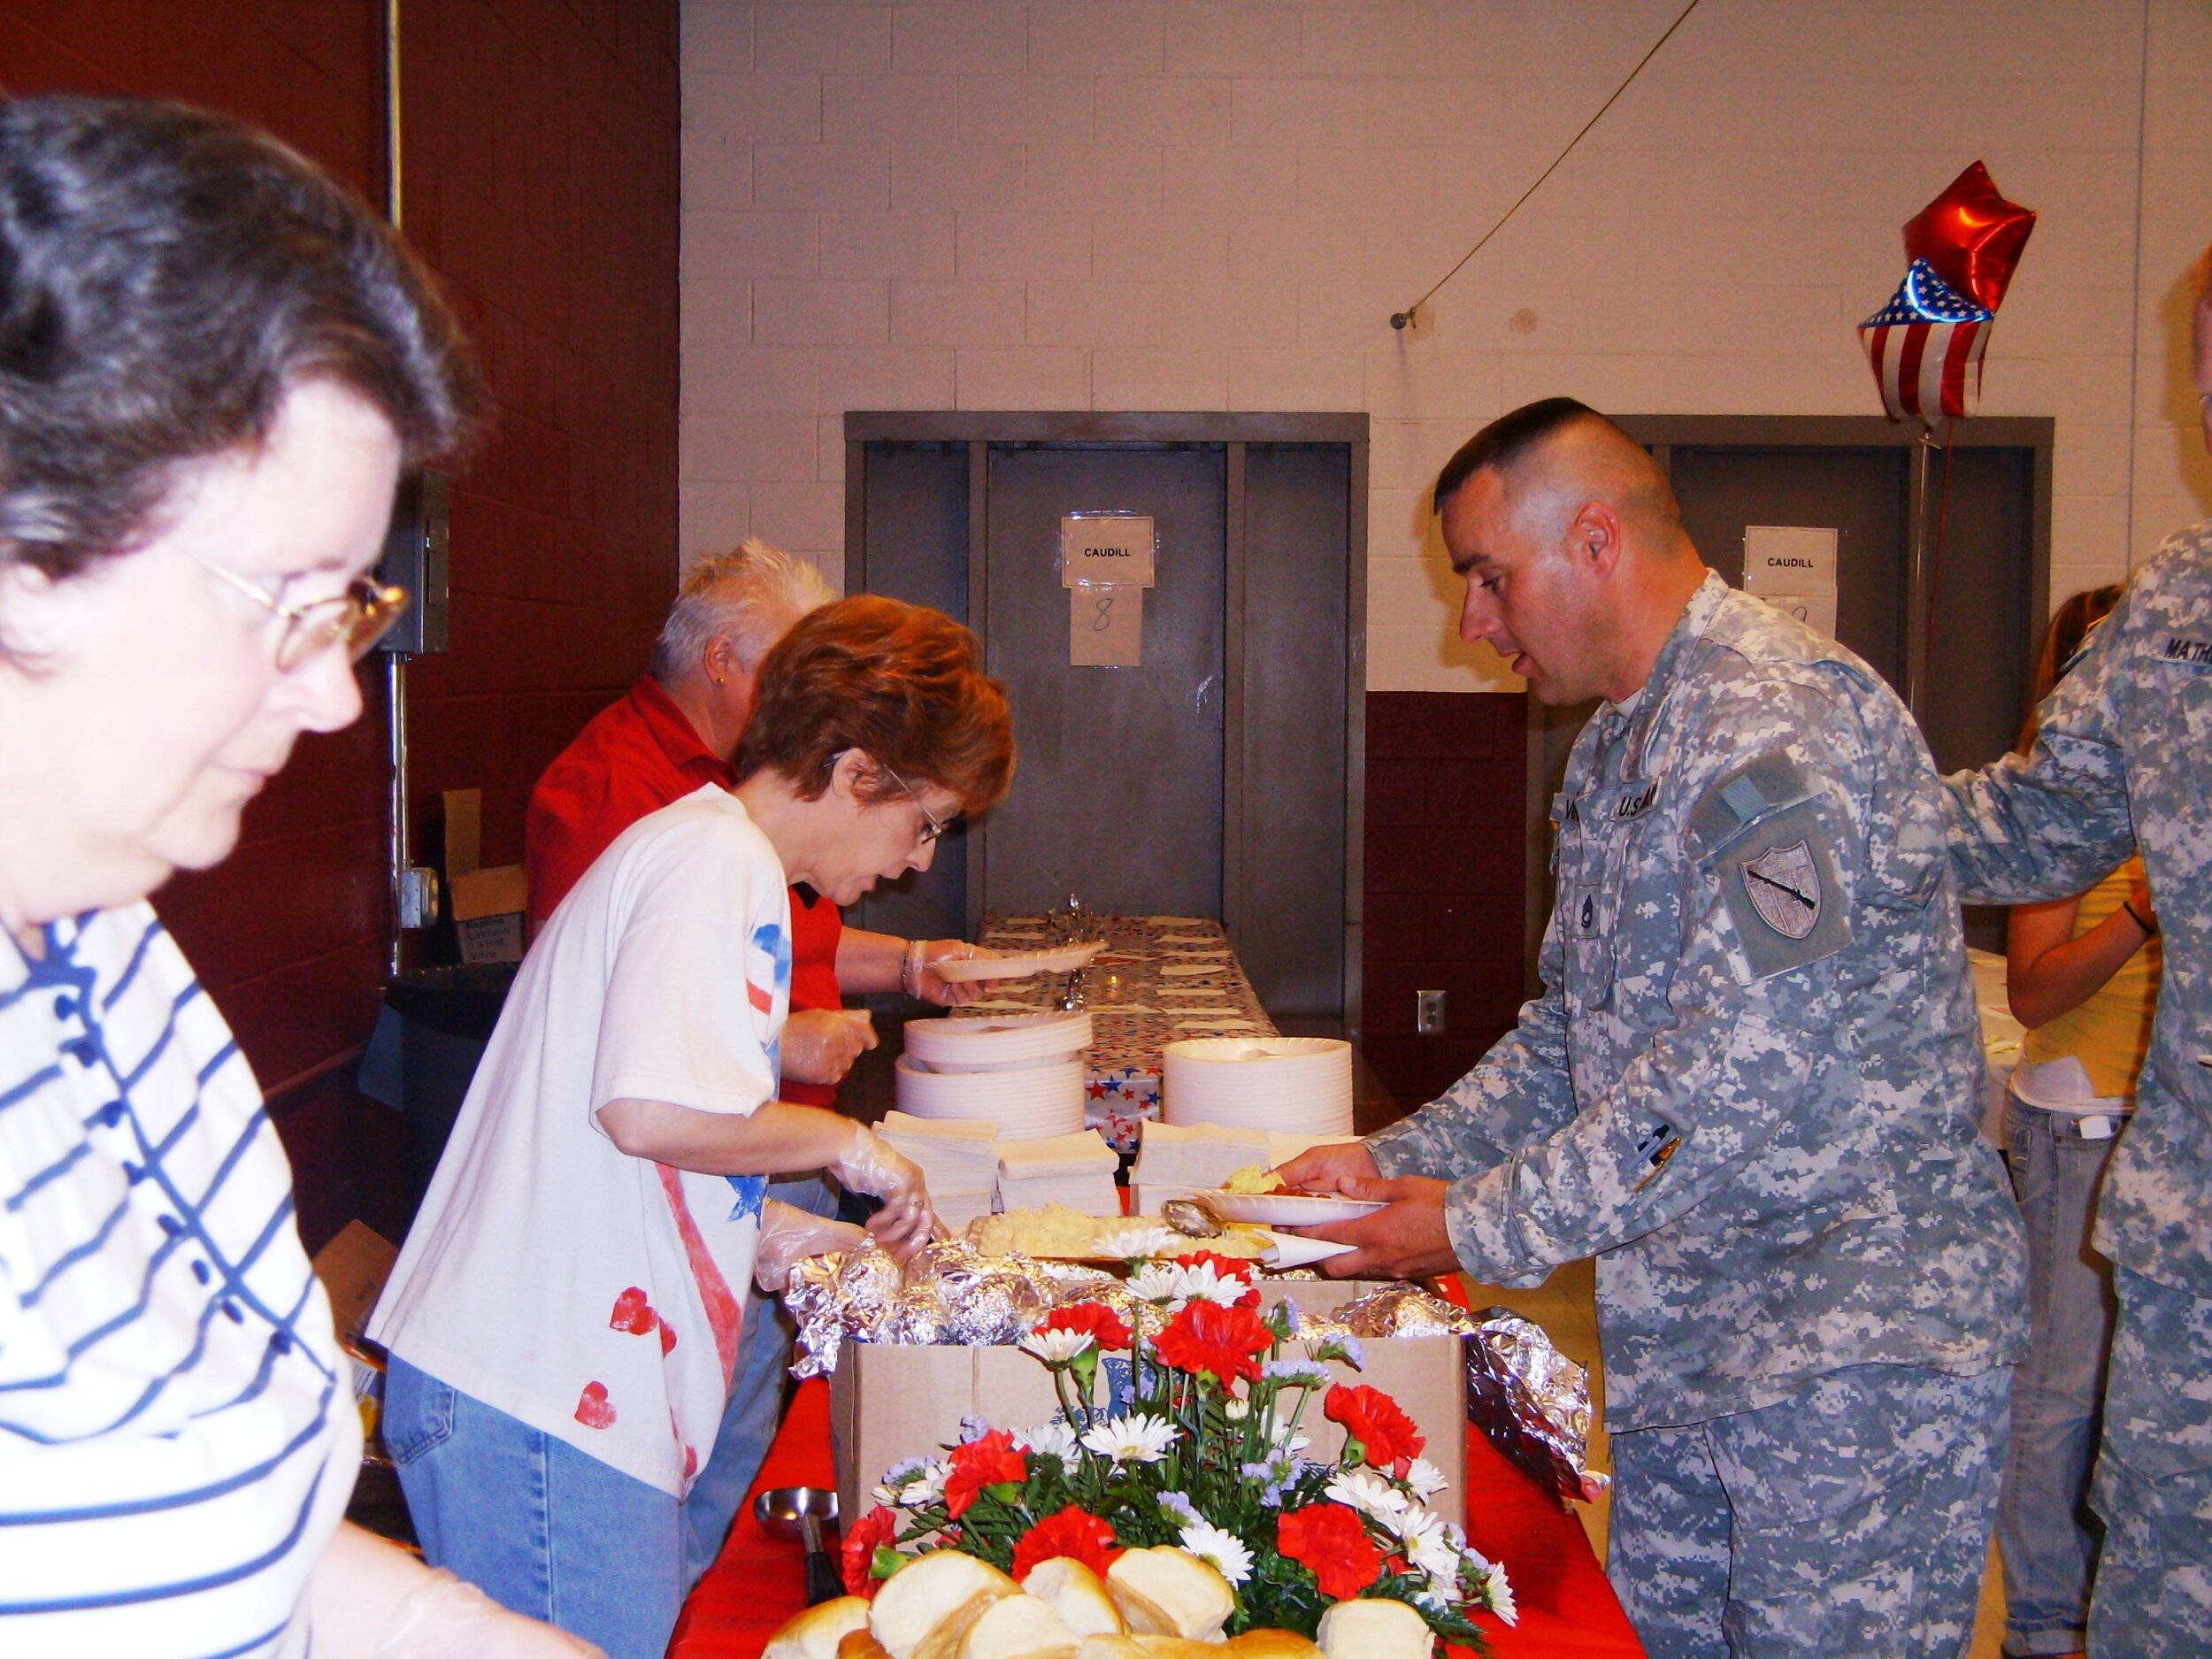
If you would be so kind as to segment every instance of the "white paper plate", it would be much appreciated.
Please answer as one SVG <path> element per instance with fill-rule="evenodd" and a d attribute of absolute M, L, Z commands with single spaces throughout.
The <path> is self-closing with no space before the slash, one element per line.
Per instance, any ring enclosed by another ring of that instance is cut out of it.
<path fill-rule="evenodd" d="M 929 964 L 942 980 L 956 983 L 1024 978 L 1041 973 L 1065 973 L 1086 965 L 1104 949 L 1102 941 L 1047 950 L 992 956 L 940 959 Z"/>
<path fill-rule="evenodd" d="M 1383 1202 L 1352 1200 L 1340 1197 L 1287 1194 L 1238 1194 L 1215 1189 L 1193 1194 L 1223 1219 L 1271 1227 L 1323 1225 L 1370 1214 L 1386 1207 Z"/>
<path fill-rule="evenodd" d="M 920 1067 L 942 1071 L 1056 1062 L 1081 1054 L 1093 1041 L 1093 1024 L 1088 1011 L 1054 1011 L 983 1018 L 964 1016 L 910 1021 L 904 1028 L 904 1050 Z"/>

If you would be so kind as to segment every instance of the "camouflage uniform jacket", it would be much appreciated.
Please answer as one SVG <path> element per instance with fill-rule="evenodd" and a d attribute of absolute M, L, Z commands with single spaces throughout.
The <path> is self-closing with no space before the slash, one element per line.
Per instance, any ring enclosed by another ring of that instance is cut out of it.
<path fill-rule="evenodd" d="M 2094 1243 L 2110 1257 L 2146 1277 L 2212 1300 L 2212 1073 L 2199 1060 L 2212 1049 L 2212 519 L 2175 535 L 2135 577 L 2119 606 L 2043 707 L 2033 753 L 1947 780 L 1951 856 L 1962 888 L 1975 898 L 2012 902 L 2079 894 L 2139 849 L 2164 941 L 2162 980 L 2133 1117 L 2115 1152 L 2101 1192 Z"/>
<path fill-rule="evenodd" d="M 1459 1261 L 1478 1279 L 1533 1285 L 1557 1263 L 1594 1255 L 1610 1425 L 1617 1430 L 1694 1423 L 1777 1402 L 1842 1367 L 1891 1363 L 1971 1373 L 2015 1358 L 2023 1333 L 2023 1231 L 1997 1156 L 1976 1133 L 1984 1063 L 1956 899 L 1943 853 L 1940 787 L 1919 732 L 1895 695 L 1850 653 L 1708 574 L 1634 699 L 1601 706 L 1576 743 L 1555 809 L 1557 900 L 1541 949 L 1542 994 L 1477 1066 L 1442 1098 L 1368 1141 L 1382 1172 L 1451 1178 L 1447 1224 Z"/>

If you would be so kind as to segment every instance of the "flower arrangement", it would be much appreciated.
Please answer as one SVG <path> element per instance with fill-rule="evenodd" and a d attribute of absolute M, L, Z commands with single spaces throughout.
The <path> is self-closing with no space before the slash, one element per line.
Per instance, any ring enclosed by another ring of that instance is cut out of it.
<path fill-rule="evenodd" d="M 842 1565 L 849 1591 L 867 1596 L 919 1553 L 954 1548 L 1021 1578 L 1041 1560 L 1071 1556 L 1102 1576 L 1124 1549 L 1173 1544 L 1211 1563 L 1234 1588 L 1239 1603 L 1227 1633 L 1278 1625 L 1311 1637 L 1330 1604 L 1358 1597 L 1408 1602 L 1439 1636 L 1479 1647 L 1475 1609 L 1516 1619 L 1506 1576 L 1426 1505 L 1444 1484 L 1413 1421 L 1381 1391 L 1333 1382 L 1327 1361 L 1364 1364 L 1358 1339 L 1322 1331 L 1300 1338 L 1297 1308 L 1286 1300 L 1262 1314 L 1250 1264 L 1204 1251 L 1139 1267 L 1128 1282 L 1133 1320 L 1095 1302 L 1054 1310 L 1019 1345 L 1050 1371 L 1062 1409 L 1050 1422 L 1018 1432 L 967 1419 L 959 1442 L 941 1457 L 910 1459 L 887 1471 L 874 1493 L 877 1507 L 846 1530 Z M 1337 1461 L 1309 1460 L 1301 1425 L 1315 1408 L 1347 1435 Z M 1099 1389 L 1102 1357 L 1128 1353 L 1127 1392 Z"/>

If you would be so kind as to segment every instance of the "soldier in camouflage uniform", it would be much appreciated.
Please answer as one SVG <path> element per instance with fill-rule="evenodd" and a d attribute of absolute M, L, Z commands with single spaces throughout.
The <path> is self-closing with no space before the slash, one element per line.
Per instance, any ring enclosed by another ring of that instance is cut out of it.
<path fill-rule="evenodd" d="M 1855 657 L 1704 570 L 1661 472 L 1617 426 L 1559 398 L 1506 415 L 1463 449 L 1436 486 L 1447 545 L 1471 584 L 1461 632 L 1497 643 L 1545 702 L 1607 697 L 1575 745 L 1555 809 L 1556 903 L 1542 947 L 1543 995 L 1446 1096 L 1356 1148 L 1317 1150 L 1286 1168 L 1291 1180 L 1396 1202 L 1331 1233 L 1367 1247 L 1330 1263 L 1332 1272 L 1465 1271 L 1479 1279 L 1532 1286 L 1559 1263 L 1594 1255 L 1616 1485 L 1609 1572 L 1653 1657 L 1957 1654 L 1970 1638 L 1996 1494 L 2010 1371 L 2024 1335 L 2023 1232 L 1997 1156 L 1976 1133 L 1984 1064 L 1957 906 L 1942 849 L 1940 789 L 1923 740 L 1899 700 Z"/>
<path fill-rule="evenodd" d="M 2212 1650 L 2212 519 L 2174 535 L 2137 574 L 2074 668 L 2040 710 L 2041 730 L 2031 755 L 1947 780 L 1952 863 L 1969 897 L 2012 902 L 2077 894 L 2139 849 L 2164 939 L 2164 973 L 2133 1118 L 2123 1132 L 2101 1188 L 2093 1244 L 2114 1262 L 2118 1314 L 2108 1367 L 2102 1434 L 2091 1502 L 2108 1529 L 2093 1586 L 2088 1649 L 2093 1655 L 2198 1655 Z M 2208 448 L 2212 438 L 2212 248 L 2196 271 L 2195 371 Z"/>

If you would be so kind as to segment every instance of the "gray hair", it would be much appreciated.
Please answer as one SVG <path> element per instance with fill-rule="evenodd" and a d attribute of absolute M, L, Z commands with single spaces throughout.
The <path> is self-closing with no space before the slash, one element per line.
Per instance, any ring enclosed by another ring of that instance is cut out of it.
<path fill-rule="evenodd" d="M 730 641 L 744 669 L 750 673 L 797 618 L 834 598 L 814 565 L 786 550 L 749 537 L 731 551 L 700 557 L 687 571 L 656 644 L 651 672 L 664 682 L 696 666 L 708 642 L 718 636 Z"/>

